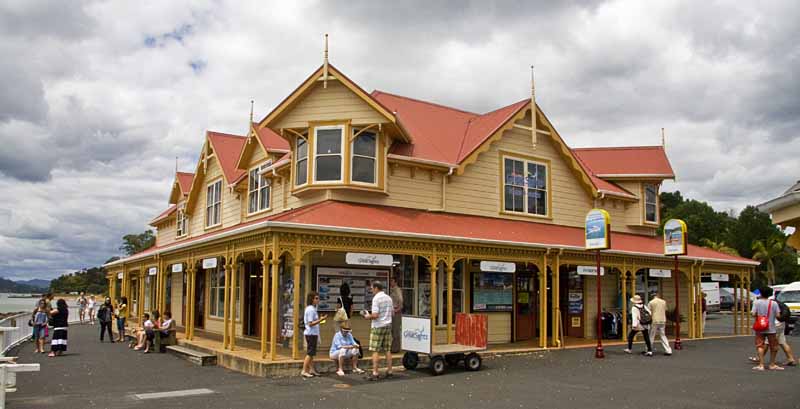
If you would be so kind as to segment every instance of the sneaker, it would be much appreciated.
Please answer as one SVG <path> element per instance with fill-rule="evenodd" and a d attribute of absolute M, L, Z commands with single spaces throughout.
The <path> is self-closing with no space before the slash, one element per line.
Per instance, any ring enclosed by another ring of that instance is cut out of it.
<path fill-rule="evenodd" d="M 314 376 L 313 374 L 306 372 L 301 372 L 301 376 L 305 378 L 313 378 Z"/>
<path fill-rule="evenodd" d="M 343 370 L 339 369 L 340 370 L 337 370 L 336 374 L 339 376 L 345 376 L 345 372 Z"/>
<path fill-rule="evenodd" d="M 649 351 L 644 354 L 644 355 L 650 357 L 654 356 L 653 355 L 653 352 L 651 351 Z"/>
<path fill-rule="evenodd" d="M 359 374 L 363 374 L 365 371 L 359 368 L 355 368 L 353 371 L 354 373 Z"/>
<path fill-rule="evenodd" d="M 627 354 L 632 354 L 632 350 L 630 349 L 626 349 L 628 348 L 624 349 L 624 352 Z"/>
<path fill-rule="evenodd" d="M 667 353 L 665 351 L 664 355 L 666 356 L 670 356 L 673 354 L 671 352 Z"/>

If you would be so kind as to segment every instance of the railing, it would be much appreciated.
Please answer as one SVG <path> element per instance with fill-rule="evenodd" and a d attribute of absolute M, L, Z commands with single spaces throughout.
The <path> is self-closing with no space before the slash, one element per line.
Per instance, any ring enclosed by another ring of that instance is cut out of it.
<path fill-rule="evenodd" d="M 26 341 L 31 339 L 32 333 L 32 329 L 28 325 L 28 321 L 32 315 L 29 311 L 4 318 L 0 323 L 0 356 L 4 356 L 9 350 Z M 69 323 L 79 322 L 79 314 L 77 306 L 69 306 Z"/>

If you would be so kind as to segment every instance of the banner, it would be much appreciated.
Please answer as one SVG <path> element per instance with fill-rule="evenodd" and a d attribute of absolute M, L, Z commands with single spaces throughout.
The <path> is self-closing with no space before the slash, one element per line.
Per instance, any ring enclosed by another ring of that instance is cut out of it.
<path fill-rule="evenodd" d="M 664 226 L 664 254 L 668 256 L 684 255 L 687 254 L 687 228 L 685 223 L 679 219 L 669 219 Z"/>
<path fill-rule="evenodd" d="M 585 220 L 585 246 L 587 250 L 598 250 L 607 249 L 611 247 L 610 236 L 610 216 L 605 210 L 599 209 L 594 209 L 589 211 Z"/>

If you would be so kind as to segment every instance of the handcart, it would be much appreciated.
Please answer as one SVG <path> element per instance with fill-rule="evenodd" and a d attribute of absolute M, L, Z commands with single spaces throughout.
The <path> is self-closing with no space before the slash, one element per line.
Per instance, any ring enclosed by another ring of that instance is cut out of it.
<path fill-rule="evenodd" d="M 434 345 L 431 335 L 431 319 L 426 317 L 402 316 L 402 339 L 401 346 L 404 351 L 402 362 L 404 367 L 408 370 L 416 369 L 420 361 L 420 354 L 428 355 L 430 359 L 429 368 L 434 376 L 443 374 L 448 366 L 454 367 L 463 362 L 466 370 L 471 371 L 478 371 L 482 365 L 482 360 L 478 352 L 486 350 L 487 346 L 487 316 L 478 314 L 466 314 L 458 313 L 456 319 L 456 343 L 448 344 Z"/>

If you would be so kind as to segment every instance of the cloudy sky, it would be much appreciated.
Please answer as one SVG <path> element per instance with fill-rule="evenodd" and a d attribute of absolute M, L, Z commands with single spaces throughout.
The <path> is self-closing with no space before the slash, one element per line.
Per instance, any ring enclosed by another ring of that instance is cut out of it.
<path fill-rule="evenodd" d="M 737 209 L 775 197 L 800 177 L 800 77 L 800 2 L 644 2 L 640 1 L 552 2 L 453 2 L 301 1 L 259 2 L 192 1 L 80 2 L 13 0 L 0 3 L 0 193 L 0 276 L 15 278 L 52 278 L 64 272 L 96 265 L 117 254 L 121 235 L 146 230 L 146 222 L 165 208 L 177 156 L 180 170 L 193 171 L 206 129 L 242 134 L 246 131 L 250 99 L 256 100 L 256 118 L 263 117 L 321 63 L 323 34 L 330 33 L 331 61 L 367 90 L 378 89 L 482 112 L 525 98 L 529 92 L 529 65 L 536 65 L 537 101 L 571 146 L 659 145 L 661 126 L 666 128 L 668 153 L 679 179 L 664 186 L 722 209 Z"/>

